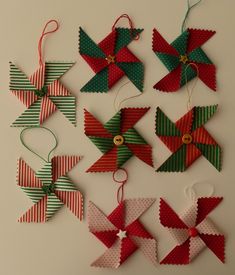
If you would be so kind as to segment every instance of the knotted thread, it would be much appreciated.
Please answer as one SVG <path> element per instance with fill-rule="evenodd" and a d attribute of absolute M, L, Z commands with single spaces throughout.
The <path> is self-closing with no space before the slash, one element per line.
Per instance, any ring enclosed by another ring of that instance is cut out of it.
<path fill-rule="evenodd" d="M 181 32 L 184 32 L 186 29 L 185 24 L 186 26 L 186 21 L 192 8 L 199 4 L 202 0 L 198 0 L 195 4 L 191 5 L 190 4 L 190 0 L 187 0 L 187 11 L 184 18 L 181 28 Z"/>
<path fill-rule="evenodd" d="M 185 80 L 186 84 L 185 84 L 187 91 L 188 99 L 187 103 L 187 107 L 188 111 L 190 111 L 192 107 L 192 103 L 191 105 L 192 99 L 192 95 L 195 88 L 198 80 L 199 78 L 199 70 L 198 66 L 194 63 L 188 63 L 186 67 L 184 72 L 185 74 Z M 193 84 L 190 90 L 189 87 L 187 75 L 187 70 L 189 67 L 190 66 L 194 66 L 196 68 L 197 74 L 196 79 L 195 79 Z"/>
<path fill-rule="evenodd" d="M 135 37 L 134 32 L 134 25 L 131 19 L 128 14 L 123 14 L 117 18 L 112 27 L 112 31 L 114 31 L 116 26 L 116 25 L 120 19 L 124 18 L 127 19 L 131 30 L 131 33 L 133 40 L 138 40 L 140 36 L 139 35 L 138 33 Z"/>
<path fill-rule="evenodd" d="M 55 150 L 58 145 L 58 141 L 56 135 L 49 129 L 45 127 L 41 126 L 36 126 L 34 127 L 28 127 L 23 129 L 20 134 L 20 140 L 23 146 L 31 152 L 37 156 L 41 159 L 46 162 L 50 162 L 52 152 Z M 33 129 L 36 128 L 43 129 L 51 133 L 55 141 L 55 145 L 53 147 L 49 152 L 47 156 L 47 159 L 44 158 L 39 154 L 32 149 L 25 143 L 24 138 L 24 133 L 29 130 Z"/>
<path fill-rule="evenodd" d="M 114 171 L 112 176 L 114 181 L 119 184 L 120 184 L 120 185 L 117 191 L 117 201 L 119 205 L 123 200 L 124 198 L 124 186 L 128 179 L 128 173 L 126 169 L 124 168 L 118 168 L 118 169 Z M 125 173 L 124 174 L 125 178 L 123 180 L 119 180 L 116 178 L 116 174 L 121 171 Z"/>
<path fill-rule="evenodd" d="M 51 20 L 49 20 L 46 24 L 43 30 L 40 38 L 38 44 L 38 49 L 39 61 L 39 65 L 41 66 L 43 65 L 42 54 L 42 46 L 43 38 L 47 35 L 51 33 L 53 33 L 57 31 L 59 27 L 59 25 L 58 21 L 57 21 L 53 19 Z M 52 23 L 56 24 L 55 28 L 50 31 L 45 32 L 47 31 L 46 30 L 49 24 L 50 24 Z"/>

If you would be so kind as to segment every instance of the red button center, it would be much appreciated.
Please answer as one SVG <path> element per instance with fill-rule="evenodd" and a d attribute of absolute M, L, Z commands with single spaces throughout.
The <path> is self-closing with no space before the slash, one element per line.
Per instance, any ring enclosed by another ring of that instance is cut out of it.
<path fill-rule="evenodd" d="M 192 237 L 196 237 L 198 234 L 198 232 L 196 228 L 189 228 L 188 231 L 189 236 Z"/>

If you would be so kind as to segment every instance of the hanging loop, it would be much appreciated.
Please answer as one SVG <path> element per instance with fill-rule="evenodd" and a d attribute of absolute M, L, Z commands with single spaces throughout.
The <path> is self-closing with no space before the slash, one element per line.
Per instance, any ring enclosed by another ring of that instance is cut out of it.
<path fill-rule="evenodd" d="M 197 2 L 192 5 L 190 5 L 190 2 L 192 1 L 188 0 L 187 1 L 187 11 L 184 18 L 181 28 L 181 32 L 184 32 L 186 29 L 185 24 L 186 26 L 186 21 L 192 8 L 199 4 L 202 0 L 198 0 Z"/>
<path fill-rule="evenodd" d="M 209 191 L 207 197 L 209 197 L 213 196 L 214 192 L 214 185 L 211 184 L 207 182 L 195 182 L 191 185 L 189 185 L 184 188 L 184 192 L 185 196 L 191 200 L 191 201 L 195 202 L 199 197 L 199 195 L 196 186 L 203 185 L 203 186 L 207 185 L 209 187 Z"/>
<path fill-rule="evenodd" d="M 59 27 L 59 24 L 57 20 L 51 19 L 53 20 L 49 20 L 46 24 L 43 30 L 40 38 L 38 44 L 38 49 L 39 61 L 39 65 L 41 66 L 43 65 L 42 54 L 42 43 L 44 36 L 49 35 L 47 34 L 53 33 L 57 31 Z M 55 24 L 55 26 L 52 30 L 48 31 L 46 31 L 47 27 L 51 24 Z"/>
<path fill-rule="evenodd" d="M 128 14 L 123 14 L 117 18 L 112 27 L 112 31 L 114 31 L 117 24 L 119 20 L 123 18 L 127 19 L 131 30 L 131 33 L 133 40 L 139 40 L 140 37 L 139 34 L 135 36 L 134 33 L 134 26 L 132 21 Z"/>
<path fill-rule="evenodd" d="M 198 66 L 194 63 L 188 63 L 186 67 L 185 68 L 185 72 L 184 70 L 185 76 L 185 83 L 187 91 L 188 99 L 187 103 L 187 107 L 188 111 L 190 111 L 192 107 L 192 95 L 195 88 L 198 80 L 199 78 L 199 70 Z M 195 67 L 197 74 L 196 79 L 195 79 L 191 88 L 190 90 L 189 88 L 189 84 L 187 76 L 187 71 L 190 66 L 191 68 L 191 66 Z"/>
<path fill-rule="evenodd" d="M 118 169 L 114 171 L 112 177 L 113 175 L 113 179 L 116 183 L 120 184 L 120 185 L 117 191 L 117 201 L 119 205 L 123 200 L 124 198 L 124 186 L 128 179 L 128 173 L 126 169 L 124 168 L 118 168 Z M 122 171 L 124 176 L 124 179 L 119 180 L 118 178 L 117 180 L 117 173 L 119 172 Z"/>
<path fill-rule="evenodd" d="M 55 150 L 58 145 L 58 141 L 56 135 L 49 129 L 45 127 L 41 126 L 36 126 L 34 127 L 28 127 L 23 129 L 20 134 L 20 140 L 23 146 L 31 152 L 37 156 L 41 159 L 46 162 L 50 162 L 52 152 Z M 43 129 L 51 133 L 54 139 L 55 143 L 55 144 L 51 150 L 50 150 L 48 154 L 47 159 L 44 158 L 39 154 L 32 149 L 25 143 L 24 138 L 24 133 L 29 130 L 34 129 L 34 128 L 39 129 Z"/>

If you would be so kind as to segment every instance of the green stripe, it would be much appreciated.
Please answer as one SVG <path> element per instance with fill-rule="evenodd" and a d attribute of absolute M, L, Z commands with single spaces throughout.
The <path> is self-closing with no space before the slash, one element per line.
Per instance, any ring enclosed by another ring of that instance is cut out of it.
<path fill-rule="evenodd" d="M 172 55 L 164 53 L 156 52 L 155 53 L 156 55 L 162 62 L 166 67 L 169 70 L 167 71 L 171 71 L 173 70 L 178 66 L 180 62 L 179 61 L 179 57 L 177 56 Z"/>
<path fill-rule="evenodd" d="M 186 170 L 186 164 L 185 166 L 186 156 L 186 145 L 184 144 L 174 153 L 157 169 L 157 172 L 182 172 Z"/>
<path fill-rule="evenodd" d="M 200 47 L 193 50 L 193 51 L 189 53 L 188 58 L 189 56 L 190 61 L 193 61 L 199 63 L 212 64 L 212 62 L 201 48 Z"/>
<path fill-rule="evenodd" d="M 34 203 L 36 203 L 42 199 L 45 195 L 45 194 L 41 188 L 27 187 L 21 187 L 21 188 Z"/>
<path fill-rule="evenodd" d="M 44 85 L 48 86 L 49 85 L 56 80 L 57 80 L 69 70 L 75 63 L 76 62 L 46 62 L 45 65 L 45 80 Z"/>
<path fill-rule="evenodd" d="M 139 62 L 122 62 L 120 63 L 116 63 L 116 64 L 125 74 L 131 82 L 135 85 L 138 90 L 142 92 L 143 91 L 144 79 L 144 68 L 143 63 Z"/>
<path fill-rule="evenodd" d="M 218 105 L 212 105 L 210 106 L 198 107 L 194 107 L 193 112 L 194 110 L 194 118 L 192 127 L 192 131 L 193 131 L 205 124 L 215 113 L 217 110 Z"/>
<path fill-rule="evenodd" d="M 189 33 L 187 30 L 185 31 L 172 42 L 171 45 L 177 50 L 180 55 L 185 55 L 187 50 L 188 40 Z"/>
<path fill-rule="evenodd" d="M 69 176 L 61 176 L 55 183 L 55 190 L 58 191 L 77 191 L 77 189 L 72 182 L 68 177 Z"/>
<path fill-rule="evenodd" d="M 120 134 L 121 128 L 121 111 L 118 111 L 109 121 L 104 124 L 104 128 L 110 133 L 114 136 Z"/>
<path fill-rule="evenodd" d="M 91 141 L 95 144 L 102 153 L 106 153 L 107 152 L 111 149 L 112 149 L 114 145 L 113 143 L 113 139 L 111 138 L 104 138 L 100 137 L 88 136 Z"/>
<path fill-rule="evenodd" d="M 197 73 L 191 66 L 188 66 L 188 64 L 185 64 L 181 63 L 181 74 L 180 83 L 180 87 L 184 86 L 186 84 L 186 80 L 188 82 L 191 80 L 195 77 L 196 77 Z"/>
<path fill-rule="evenodd" d="M 124 140 L 125 138 L 125 143 L 136 144 L 147 144 L 147 143 L 143 138 L 143 137 L 139 135 L 139 134 L 134 128 L 130 128 L 127 132 L 126 131 L 124 135 L 123 133 Z"/>
<path fill-rule="evenodd" d="M 103 58 L 107 57 L 105 55 L 98 45 L 87 35 L 81 27 L 80 26 L 79 33 L 79 51 L 81 55 L 87 55 L 96 58 Z"/>
<path fill-rule="evenodd" d="M 117 163 L 118 167 L 121 167 L 129 158 L 133 156 L 133 153 L 129 150 L 130 149 L 126 147 L 128 146 L 122 145 L 117 147 L 118 151 L 117 149 Z"/>
<path fill-rule="evenodd" d="M 31 91 L 35 91 L 36 89 L 33 84 L 32 84 L 28 78 L 17 66 L 12 63 L 10 63 L 10 90 L 20 90 Z"/>
<path fill-rule="evenodd" d="M 195 145 L 201 152 L 206 159 L 219 171 L 221 171 L 221 149 L 219 145 L 213 145 L 199 144 L 195 144 Z"/>
<path fill-rule="evenodd" d="M 117 36 L 115 44 L 115 48 L 114 53 L 117 54 L 117 52 L 121 49 L 125 47 L 139 34 L 144 30 L 142 29 L 137 29 L 121 28 L 117 28 L 115 29 L 117 32 Z"/>
<path fill-rule="evenodd" d="M 35 102 L 19 116 L 11 126 L 15 127 L 19 126 L 18 127 L 36 126 L 40 125 L 39 118 L 40 118 L 41 106 L 41 99 L 40 99 Z"/>
<path fill-rule="evenodd" d="M 158 106 L 156 114 L 156 127 L 155 131 L 158 136 L 181 136 L 179 129 L 177 129 L 175 125 L 162 111 Z"/>
<path fill-rule="evenodd" d="M 51 96 L 49 97 L 51 100 L 56 106 L 64 115 L 73 125 L 76 125 L 76 98 L 73 96 Z"/>
<path fill-rule="evenodd" d="M 47 196 L 47 200 L 46 215 L 46 219 L 48 220 L 60 209 L 63 204 L 57 197 L 54 193 L 51 193 L 51 194 Z"/>
<path fill-rule="evenodd" d="M 107 67 L 105 68 L 99 72 L 95 74 L 96 75 L 92 78 L 82 87 L 80 91 L 83 92 L 106 92 L 109 90 L 108 83 L 108 69 Z"/>
<path fill-rule="evenodd" d="M 44 183 L 42 184 L 49 185 L 52 183 L 52 164 L 51 162 L 47 162 L 38 172 L 37 170 L 36 177 L 38 178 Z"/>

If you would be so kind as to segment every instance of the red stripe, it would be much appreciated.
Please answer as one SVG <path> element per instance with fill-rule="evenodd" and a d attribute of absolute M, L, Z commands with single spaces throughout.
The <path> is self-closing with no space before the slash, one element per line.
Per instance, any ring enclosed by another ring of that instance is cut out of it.
<path fill-rule="evenodd" d="M 159 137 L 164 144 L 169 148 L 171 152 L 175 152 L 181 147 L 183 143 L 182 142 L 182 137 L 174 136 L 159 136 Z"/>
<path fill-rule="evenodd" d="M 17 175 L 18 181 L 18 185 L 24 187 L 32 187 L 38 188 L 42 187 L 42 185 L 41 181 L 37 178 L 36 179 L 35 173 L 27 164 L 23 159 L 19 159 L 18 164 L 18 177 Z"/>
<path fill-rule="evenodd" d="M 193 133 L 192 131 L 193 142 L 195 143 L 206 144 L 217 145 L 216 141 L 214 140 L 204 127 L 199 127 L 201 128 L 197 128 Z"/>
<path fill-rule="evenodd" d="M 45 69 L 45 64 L 41 65 L 43 66 L 40 66 L 38 70 L 30 77 L 30 81 L 36 88 L 40 90 L 44 85 L 44 81 Z"/>
<path fill-rule="evenodd" d="M 45 212 L 46 206 L 47 196 L 44 196 L 39 202 L 35 204 L 24 214 L 20 217 L 18 221 L 21 222 L 28 222 L 26 223 L 35 222 L 45 222 L 46 220 L 46 210 Z"/>
<path fill-rule="evenodd" d="M 64 86 L 60 81 L 56 80 L 52 82 L 48 87 L 48 94 L 46 95 L 51 96 L 70 96 L 71 94 Z"/>
<path fill-rule="evenodd" d="M 57 108 L 55 104 L 46 96 L 44 96 L 41 101 L 41 110 L 39 120 L 41 125 L 53 112 L 55 112 Z"/>
<path fill-rule="evenodd" d="M 94 163 L 86 172 L 109 172 L 114 171 L 118 168 L 117 165 L 117 147 L 115 147 L 113 148 L 102 156 L 99 160 Z"/>
<path fill-rule="evenodd" d="M 128 129 L 133 128 L 133 127 L 145 114 L 150 108 L 151 107 L 147 107 L 145 108 L 125 108 L 121 109 L 121 132 L 124 134 Z"/>
<path fill-rule="evenodd" d="M 78 163 L 81 158 L 78 156 L 56 156 L 52 158 L 53 179 L 53 181 L 55 181 L 60 177 L 65 175 L 66 174 Z"/>
<path fill-rule="evenodd" d="M 125 73 L 115 64 L 110 64 L 108 67 L 108 87 L 111 88 L 119 79 L 125 75 Z"/>
<path fill-rule="evenodd" d="M 192 109 L 188 112 L 182 117 L 177 121 L 176 121 L 175 125 L 180 131 L 183 136 L 186 133 L 191 133 L 191 129 L 193 121 L 193 110 L 195 109 Z"/>
<path fill-rule="evenodd" d="M 194 144 L 191 143 L 186 146 L 186 158 L 185 163 L 186 167 L 188 167 L 198 158 L 203 154 L 200 151 Z"/>
<path fill-rule="evenodd" d="M 131 150 L 133 154 L 139 158 L 139 159 L 143 161 L 149 165 L 153 167 L 152 152 L 152 147 L 150 145 L 144 144 L 145 145 L 139 144 L 126 144 L 127 147 Z"/>
<path fill-rule="evenodd" d="M 78 191 L 62 191 L 56 190 L 55 193 L 60 200 L 66 205 L 75 216 L 81 220 L 82 220 L 83 216 L 83 209 L 82 211 L 83 205 L 83 201 L 82 194 Z"/>
<path fill-rule="evenodd" d="M 207 30 L 195 29 L 191 29 L 189 28 L 188 30 L 189 34 L 188 45 L 187 52 L 189 53 L 195 49 L 202 46 L 205 42 L 206 42 L 216 33 L 215 31 Z"/>
<path fill-rule="evenodd" d="M 115 54 L 114 53 L 114 50 L 115 46 L 117 33 L 116 30 L 114 30 L 106 36 L 98 45 L 102 51 L 103 51 L 106 56 L 111 55 Z"/>
<path fill-rule="evenodd" d="M 11 92 L 27 107 L 28 107 L 34 103 L 34 102 L 38 100 L 38 98 L 33 91 L 29 91 L 17 90 L 18 91 L 14 90 Z"/>
<path fill-rule="evenodd" d="M 84 122 L 85 134 L 88 136 L 102 137 L 111 138 L 113 137 L 104 127 L 94 116 L 85 109 L 84 110 Z"/>

